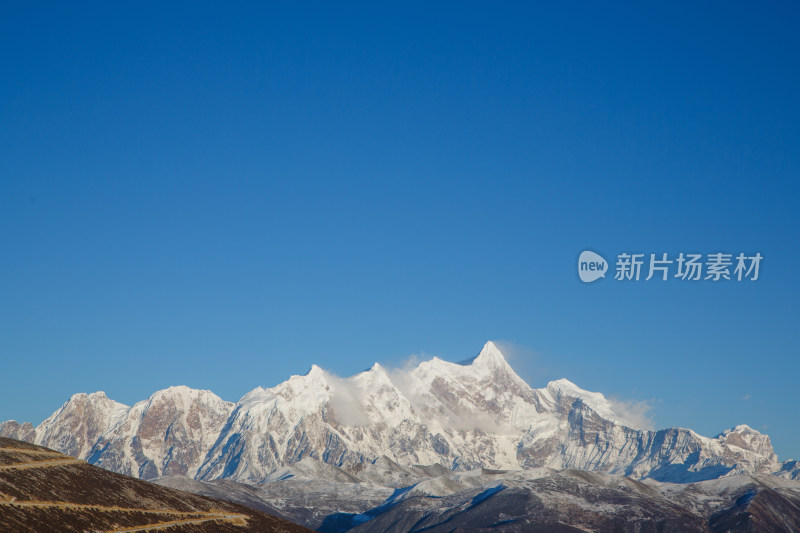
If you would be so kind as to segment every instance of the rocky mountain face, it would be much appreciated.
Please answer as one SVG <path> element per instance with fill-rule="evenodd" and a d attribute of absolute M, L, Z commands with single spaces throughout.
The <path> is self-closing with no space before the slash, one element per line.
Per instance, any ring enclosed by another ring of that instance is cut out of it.
<path fill-rule="evenodd" d="M 639 428 L 601 394 L 585 391 L 566 380 L 555 381 L 540 389 L 532 388 L 514 372 L 495 345 L 489 341 L 475 359 L 458 364 L 434 358 L 406 371 L 388 371 L 378 364 L 348 379 L 337 378 L 315 365 L 304 376 L 295 376 L 273 388 L 256 388 L 233 405 L 210 393 L 177 386 L 157 393 L 131 407 L 114 402 L 101 393 L 75 395 L 37 428 L 11 421 L 0 424 L 0 434 L 53 448 L 110 470 L 146 479 L 167 475 L 180 475 L 199 480 L 223 479 L 258 484 L 281 470 L 310 458 L 335 467 L 361 468 L 383 457 L 399 465 L 439 465 L 454 472 L 479 468 L 502 469 L 573 469 L 676 482 L 701 481 L 739 473 L 755 475 L 772 473 L 792 479 L 800 475 L 796 462 L 779 463 L 768 437 L 742 424 L 711 439 L 679 427 L 655 431 Z"/>
<path fill-rule="evenodd" d="M 179 386 L 156 392 L 150 398 L 131 407 L 109 400 L 103 392 L 75 395 L 35 429 L 27 423 L 21 425 L 13 421 L 0 424 L 0 436 L 15 438 L 51 448 L 112 471 L 145 479 L 174 474 L 194 476 L 226 422 L 233 408 L 233 403 L 225 402 L 212 393 Z"/>

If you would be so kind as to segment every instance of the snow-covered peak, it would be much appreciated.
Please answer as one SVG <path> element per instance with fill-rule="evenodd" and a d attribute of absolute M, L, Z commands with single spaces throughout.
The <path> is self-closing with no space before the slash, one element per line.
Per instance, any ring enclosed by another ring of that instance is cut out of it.
<path fill-rule="evenodd" d="M 303 375 L 293 375 L 286 381 L 269 390 L 276 394 L 283 396 L 290 395 L 303 395 L 326 389 L 328 388 L 328 382 L 327 378 L 329 374 L 323 369 L 316 364 L 312 364 L 309 370 Z"/>
<path fill-rule="evenodd" d="M 353 376 L 354 377 L 362 375 L 387 375 L 387 372 L 385 368 L 376 361 L 371 367 Z"/>
<path fill-rule="evenodd" d="M 444 377 L 460 375 L 465 373 L 465 366 L 443 360 L 435 356 L 429 360 L 421 362 L 411 371 L 412 375 L 425 382 L 431 376 L 444 376 Z"/>
<path fill-rule="evenodd" d="M 225 401 L 209 390 L 194 389 L 184 385 L 174 386 L 154 392 L 145 402 L 143 409 L 148 411 L 153 405 L 168 404 L 181 408 L 188 408 L 193 404 L 214 409 L 231 409 L 234 404 Z"/>
<path fill-rule="evenodd" d="M 169 386 L 168 388 L 157 391 L 150 396 L 150 398 L 163 398 L 186 397 L 217 396 L 212 392 L 207 390 L 195 389 L 189 387 L 185 385 Z"/>
<path fill-rule="evenodd" d="M 130 407 L 110 399 L 103 390 L 91 393 L 81 393 L 73 394 L 67 402 L 57 411 L 46 420 L 43 424 L 60 416 L 89 408 L 97 412 L 108 414 L 112 416 L 118 415 L 123 413 Z"/>
<path fill-rule="evenodd" d="M 329 374 L 314 363 L 304 375 L 293 375 L 286 381 L 271 388 L 256 388 L 245 395 L 237 404 L 237 409 L 241 411 L 243 409 L 270 412 L 276 405 L 292 413 L 290 417 L 301 416 L 315 412 L 328 401 L 330 394 Z"/>
<path fill-rule="evenodd" d="M 612 403 L 601 393 L 588 391 L 583 389 L 566 379 L 562 378 L 548 383 L 545 389 L 551 396 L 553 400 L 557 403 L 570 399 L 579 399 L 596 413 L 606 419 L 632 427 L 636 426 L 627 421 L 622 413 L 616 412 Z"/>
<path fill-rule="evenodd" d="M 325 372 L 321 367 L 313 363 L 309 369 L 303 377 L 317 378 L 321 376 L 324 376 Z M 295 377 L 297 376 L 292 376 Z"/>
<path fill-rule="evenodd" d="M 70 399 L 64 404 L 64 406 L 78 402 L 88 402 L 96 404 L 114 404 L 123 405 L 108 398 L 107 394 L 103 390 L 90 393 L 78 393 L 71 395 Z"/>
<path fill-rule="evenodd" d="M 246 407 L 250 405 L 254 405 L 267 402 L 268 401 L 274 399 L 274 395 L 271 389 L 261 387 L 257 387 L 247 393 L 235 403 L 237 406 Z"/>
<path fill-rule="evenodd" d="M 484 346 L 478 356 L 471 360 L 470 364 L 474 366 L 478 366 L 497 367 L 503 365 L 508 365 L 502 353 L 492 341 L 488 341 Z"/>
<path fill-rule="evenodd" d="M 165 389 L 162 389 L 150 396 L 179 396 L 190 395 L 193 393 L 204 392 L 199 390 L 191 388 L 185 385 L 178 385 L 174 386 L 171 386 Z"/>
<path fill-rule="evenodd" d="M 372 388 L 388 386 L 393 388 L 394 386 L 386 370 L 382 366 L 375 362 L 372 367 L 369 369 L 353 376 L 347 380 L 360 384 L 362 388 Z"/>
<path fill-rule="evenodd" d="M 583 389 L 582 389 L 567 379 L 564 378 L 552 381 L 547 384 L 546 389 L 555 395 L 563 395 L 578 398 L 595 394 L 602 396 L 600 393 L 592 393 Z"/>
<path fill-rule="evenodd" d="M 371 368 L 348 378 L 343 379 L 329 374 L 328 381 L 330 388 L 330 401 L 338 421 L 347 426 L 364 426 L 370 424 L 399 424 L 413 416 L 413 410 L 410 402 L 397 387 L 386 370 L 376 362 Z"/>
<path fill-rule="evenodd" d="M 732 446 L 736 446 L 743 449 L 752 451 L 765 456 L 774 456 L 774 450 L 771 444 L 769 437 L 745 424 L 740 424 L 731 429 L 726 430 L 716 437 L 718 440 Z"/>
<path fill-rule="evenodd" d="M 100 391 L 89 394 L 83 393 L 75 394 L 56 411 L 36 428 L 35 437 L 35 443 L 44 444 L 76 457 L 84 458 L 96 440 L 104 433 L 121 421 L 130 408 L 126 405 L 114 401 L 108 398 L 104 392 Z"/>

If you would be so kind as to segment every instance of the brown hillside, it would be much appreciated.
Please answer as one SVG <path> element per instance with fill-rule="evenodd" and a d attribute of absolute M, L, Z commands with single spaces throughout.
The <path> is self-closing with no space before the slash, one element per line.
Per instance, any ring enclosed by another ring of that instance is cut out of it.
<path fill-rule="evenodd" d="M 13 439 L 0 438 L 0 532 L 122 532 L 167 530 L 177 532 L 244 532 L 248 531 L 298 533 L 310 530 L 284 520 L 240 505 L 186 493 L 108 471 L 51 450 Z"/>

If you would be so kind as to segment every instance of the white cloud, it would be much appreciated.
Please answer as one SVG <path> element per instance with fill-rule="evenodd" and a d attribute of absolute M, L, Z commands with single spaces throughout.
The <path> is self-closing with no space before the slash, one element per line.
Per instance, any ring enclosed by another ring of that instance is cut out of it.
<path fill-rule="evenodd" d="M 653 406 L 651 401 L 645 400 L 627 400 L 619 398 L 607 398 L 610 404 L 614 413 L 624 420 L 629 426 L 635 429 L 646 429 L 651 430 L 655 428 L 654 422 L 651 412 Z"/>
<path fill-rule="evenodd" d="M 325 371 L 325 378 L 331 390 L 330 395 L 330 403 L 340 423 L 347 426 L 363 426 L 369 424 L 369 420 L 362 409 L 359 398 L 360 392 L 350 380 L 341 378 L 329 372 Z"/>

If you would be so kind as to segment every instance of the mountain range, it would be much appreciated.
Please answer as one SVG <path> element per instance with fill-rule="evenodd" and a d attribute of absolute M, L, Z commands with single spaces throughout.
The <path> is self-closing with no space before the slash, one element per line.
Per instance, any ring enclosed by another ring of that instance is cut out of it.
<path fill-rule="evenodd" d="M 800 464 L 795 461 L 779 462 L 768 436 L 742 424 L 709 439 L 685 428 L 644 429 L 602 394 L 586 391 L 563 378 L 533 389 L 513 371 L 496 345 L 489 341 L 475 358 L 459 364 L 434 358 L 404 371 L 388 370 L 378 364 L 349 378 L 339 378 L 315 365 L 304 375 L 297 375 L 274 387 L 254 389 L 235 403 L 226 402 L 211 392 L 178 386 L 159 391 L 131 407 L 111 400 L 102 392 L 76 394 L 38 426 L 10 421 L 0 423 L 0 435 L 45 446 L 112 471 L 144 479 L 175 475 L 202 481 L 221 479 L 252 484 L 266 482 L 277 473 L 308 458 L 339 468 L 357 469 L 383 458 L 401 466 L 438 465 L 456 473 L 475 469 L 528 470 L 537 468 L 570 469 L 668 482 L 698 482 L 736 474 L 771 475 L 793 479 L 800 477 Z"/>

